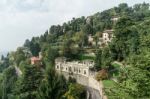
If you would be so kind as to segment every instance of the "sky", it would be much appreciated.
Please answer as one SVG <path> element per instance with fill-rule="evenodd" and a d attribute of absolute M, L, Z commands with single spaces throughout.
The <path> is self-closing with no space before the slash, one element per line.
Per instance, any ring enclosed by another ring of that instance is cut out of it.
<path fill-rule="evenodd" d="M 0 52 L 3 51 L 12 51 L 16 50 L 16 48 L 23 45 L 26 39 L 30 39 L 34 36 L 39 36 L 45 32 L 52 25 L 63 24 L 61 23 L 66 22 L 70 20 L 74 17 L 87 16 L 94 14 L 94 13 L 103 11 L 103 10 L 111 8 L 121 3 L 127 3 L 131 6 L 137 3 L 141 3 L 145 2 L 150 3 L 150 0 L 0 0 Z"/>

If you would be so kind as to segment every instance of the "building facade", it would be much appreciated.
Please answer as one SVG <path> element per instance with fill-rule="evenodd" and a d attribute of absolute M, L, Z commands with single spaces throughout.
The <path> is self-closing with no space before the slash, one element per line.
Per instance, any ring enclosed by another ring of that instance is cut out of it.
<path fill-rule="evenodd" d="M 31 57 L 31 65 L 40 64 L 41 63 L 41 59 L 38 57 Z"/>
<path fill-rule="evenodd" d="M 111 41 L 113 38 L 113 32 L 115 31 L 111 30 L 106 30 L 102 33 L 101 34 L 103 35 L 99 36 L 98 35 L 98 39 L 96 41 L 93 35 L 92 37 L 91 33 L 88 37 L 88 43 L 93 46 L 98 45 L 98 46 L 102 46 L 103 44 L 107 45 L 110 41 L 111 43 Z"/>
<path fill-rule="evenodd" d="M 88 43 L 91 45 L 96 45 L 96 43 L 94 39 L 94 35 L 93 37 L 92 34 L 89 34 L 88 39 Z"/>
<path fill-rule="evenodd" d="M 120 19 L 120 17 L 114 16 L 114 17 L 110 19 L 115 23 Z"/>
<path fill-rule="evenodd" d="M 113 30 L 107 30 L 103 32 L 102 35 L 103 43 L 108 44 L 110 41 L 111 43 L 111 41 L 113 37 Z"/>
<path fill-rule="evenodd" d="M 91 69 L 94 65 L 94 61 L 90 60 L 85 60 L 81 62 L 79 61 L 67 61 L 67 59 L 63 57 L 58 57 L 60 58 L 55 59 L 55 69 L 59 71 L 66 72 L 70 74 L 77 74 L 88 77 L 90 74 L 90 67 Z"/>
<path fill-rule="evenodd" d="M 30 58 L 31 64 L 32 65 L 42 65 L 42 61 L 41 63 L 42 57 L 42 52 L 39 52 L 39 56 L 34 57 L 36 56 L 34 56 Z"/>

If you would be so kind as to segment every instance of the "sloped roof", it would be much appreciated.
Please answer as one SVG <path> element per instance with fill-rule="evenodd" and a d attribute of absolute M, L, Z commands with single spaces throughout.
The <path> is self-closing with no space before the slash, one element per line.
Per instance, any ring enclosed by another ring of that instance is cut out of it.
<path fill-rule="evenodd" d="M 31 60 L 34 61 L 40 61 L 40 58 L 38 57 L 31 57 Z"/>

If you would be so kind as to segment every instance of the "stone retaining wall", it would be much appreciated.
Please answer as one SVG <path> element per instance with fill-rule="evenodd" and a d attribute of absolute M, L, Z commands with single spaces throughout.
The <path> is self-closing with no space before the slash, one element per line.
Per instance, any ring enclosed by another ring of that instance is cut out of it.
<path fill-rule="evenodd" d="M 66 72 L 62 72 L 58 71 L 57 72 L 62 74 L 62 76 L 63 74 L 66 79 L 70 78 L 68 77 L 70 76 L 76 79 L 77 83 L 81 84 L 82 85 L 87 86 L 99 91 L 99 93 L 101 97 L 101 99 L 108 99 L 106 98 L 108 97 L 104 96 L 103 89 L 103 85 L 101 81 L 99 82 L 95 79 L 93 75 L 92 75 L 88 77 L 76 74 L 70 75 Z"/>

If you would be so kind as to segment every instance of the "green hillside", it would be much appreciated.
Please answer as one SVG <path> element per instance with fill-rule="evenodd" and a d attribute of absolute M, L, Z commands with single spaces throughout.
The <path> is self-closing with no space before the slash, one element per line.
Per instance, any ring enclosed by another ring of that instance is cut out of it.
<path fill-rule="evenodd" d="M 17 48 L 16 52 L 10 52 L 6 57 L 2 57 L 0 64 L 0 99 L 86 99 L 86 94 L 85 87 L 76 83 L 73 79 L 66 80 L 63 76 L 56 73 L 54 69 L 54 62 L 55 58 L 60 57 L 66 57 L 70 60 L 78 60 L 91 59 L 95 61 L 95 65 L 93 70 L 98 71 L 105 71 L 109 75 L 106 77 L 103 75 L 98 76 L 98 79 L 103 80 L 104 86 L 104 90 L 109 99 L 146 99 L 150 98 L 150 10 L 149 4 L 145 3 L 141 4 L 137 4 L 131 7 L 124 3 L 112 8 L 95 14 L 87 17 L 73 18 L 69 21 L 60 25 L 53 25 L 42 35 L 38 37 L 34 37 L 30 40 L 26 40 L 23 46 Z M 111 41 L 107 43 L 103 43 L 99 46 L 98 43 L 102 37 L 103 33 L 109 30 L 113 30 L 113 36 Z M 40 52 L 42 59 L 42 64 L 31 65 L 30 61 L 30 57 L 38 57 Z M 20 69 L 23 73 L 21 76 L 16 73 L 16 67 Z M 93 37 L 94 44 L 89 43 L 89 34 Z M 117 81 L 112 81 L 115 79 Z"/>

